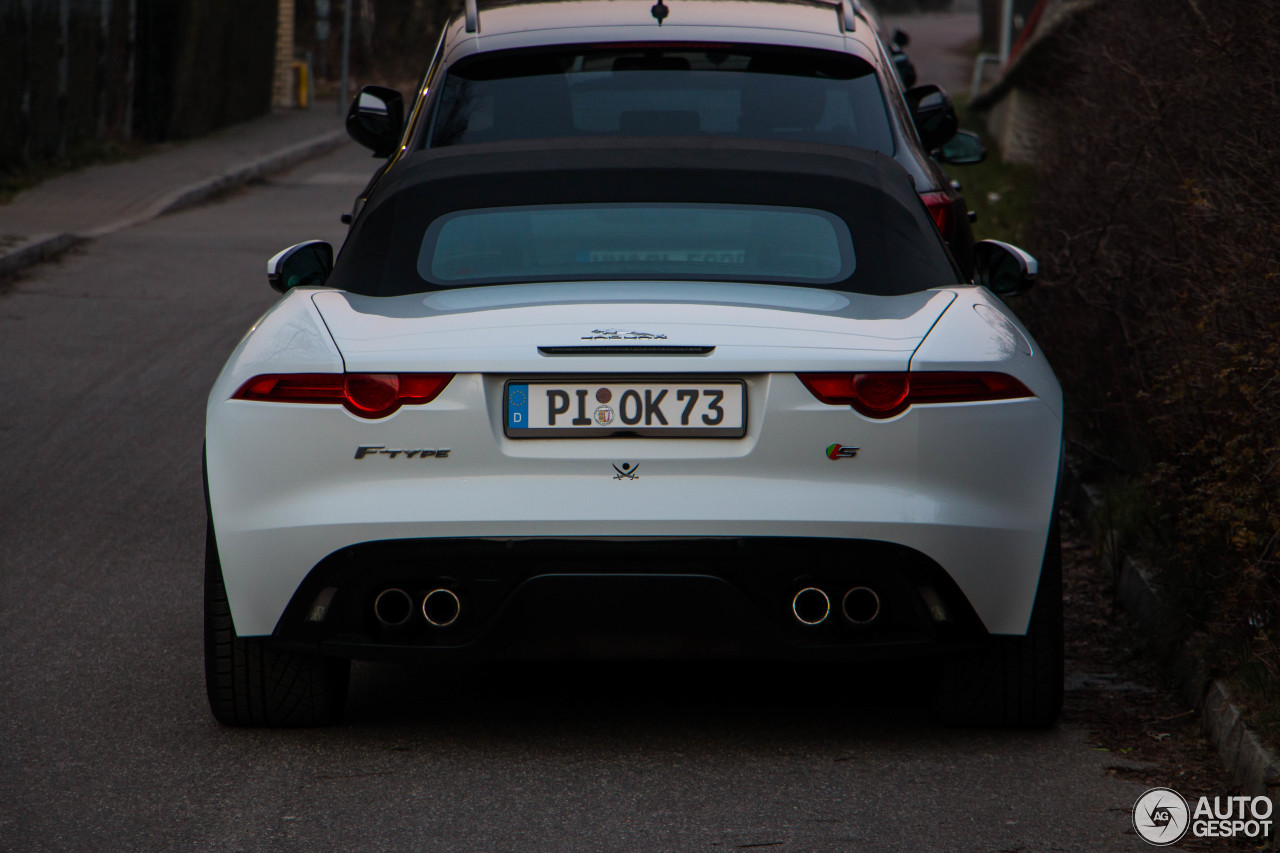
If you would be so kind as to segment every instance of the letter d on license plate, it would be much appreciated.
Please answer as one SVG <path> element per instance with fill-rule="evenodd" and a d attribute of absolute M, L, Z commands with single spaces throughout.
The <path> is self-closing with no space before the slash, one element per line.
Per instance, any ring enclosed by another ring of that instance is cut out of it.
<path fill-rule="evenodd" d="M 743 380 L 731 379 L 618 380 L 605 378 L 598 381 L 573 379 L 566 381 L 538 380 L 506 382 L 504 398 L 505 434 L 512 438 L 591 438 L 650 436 L 676 437 L 739 438 L 746 434 L 746 389 Z"/>

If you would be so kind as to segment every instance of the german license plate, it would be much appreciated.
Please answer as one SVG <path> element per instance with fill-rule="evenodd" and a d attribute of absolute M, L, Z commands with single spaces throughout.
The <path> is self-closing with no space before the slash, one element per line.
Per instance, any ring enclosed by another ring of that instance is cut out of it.
<path fill-rule="evenodd" d="M 741 438 L 746 432 L 746 392 L 743 380 L 587 380 L 566 381 L 510 380 L 505 384 L 505 433 L 510 438 L 601 437 L 658 436 L 665 437 Z"/>

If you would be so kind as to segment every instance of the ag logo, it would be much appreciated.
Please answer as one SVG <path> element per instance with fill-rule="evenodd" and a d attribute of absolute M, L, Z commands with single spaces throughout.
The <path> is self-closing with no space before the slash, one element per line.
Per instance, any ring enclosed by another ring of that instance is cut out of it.
<path fill-rule="evenodd" d="M 1157 787 L 1147 791 L 1139 797 L 1134 806 L 1132 820 L 1135 830 L 1142 839 L 1155 846 L 1169 846 L 1181 840 L 1188 830 L 1190 813 L 1186 800 L 1177 792 L 1165 787 Z"/>
<path fill-rule="evenodd" d="M 618 480 L 634 480 L 638 479 L 638 464 L 626 463 L 622 463 L 621 466 L 614 464 L 613 468 L 617 474 L 611 479 Z"/>
<path fill-rule="evenodd" d="M 852 446 L 844 446 L 837 443 L 833 443 L 826 448 L 826 454 L 829 460 L 833 460 L 853 458 L 857 455 L 859 448 Z"/>

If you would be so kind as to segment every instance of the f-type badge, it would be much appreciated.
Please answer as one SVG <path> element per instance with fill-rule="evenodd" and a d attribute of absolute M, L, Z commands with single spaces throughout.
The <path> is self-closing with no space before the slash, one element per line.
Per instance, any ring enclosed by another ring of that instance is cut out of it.
<path fill-rule="evenodd" d="M 389 449 L 384 446 L 358 446 L 353 459 L 360 460 L 367 457 L 386 456 L 393 459 L 402 456 L 406 459 L 418 458 L 423 459 L 443 459 L 448 458 L 451 450 L 446 448 L 430 449 Z"/>
<path fill-rule="evenodd" d="M 622 463 L 621 466 L 617 465 L 612 465 L 616 473 L 613 479 L 618 480 L 634 480 L 638 479 L 638 464 Z"/>
<path fill-rule="evenodd" d="M 845 446 L 837 443 L 833 443 L 826 448 L 826 454 L 829 460 L 834 460 L 852 458 L 856 457 L 859 448 L 852 446 Z"/>

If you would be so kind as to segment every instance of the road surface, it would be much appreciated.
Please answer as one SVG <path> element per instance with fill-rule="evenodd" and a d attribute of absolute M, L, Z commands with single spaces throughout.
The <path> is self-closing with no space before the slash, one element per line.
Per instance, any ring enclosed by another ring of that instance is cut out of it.
<path fill-rule="evenodd" d="M 897 673 L 841 667 L 529 665 L 437 669 L 358 665 L 345 724 L 328 729 L 287 731 L 220 729 L 207 712 L 202 671 L 201 590 L 204 523 L 200 467 L 204 398 L 222 362 L 249 325 L 276 298 L 264 279 L 265 259 L 282 247 L 312 237 L 341 241 L 339 218 L 375 164 L 351 146 L 263 185 L 102 239 L 0 292 L 0 735 L 0 849 L 8 851 L 197 850 L 607 850 L 1113 851 L 1146 849 L 1129 828 L 1129 810 L 1143 787 L 1107 774 L 1116 757 L 1093 749 L 1079 727 L 1029 733 L 956 731 L 938 727 L 921 708 L 909 667 Z"/>

